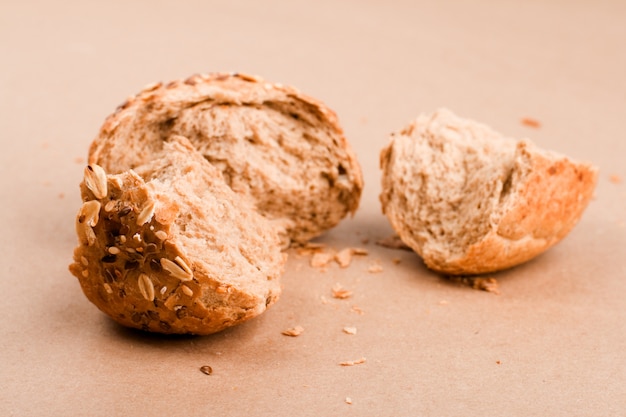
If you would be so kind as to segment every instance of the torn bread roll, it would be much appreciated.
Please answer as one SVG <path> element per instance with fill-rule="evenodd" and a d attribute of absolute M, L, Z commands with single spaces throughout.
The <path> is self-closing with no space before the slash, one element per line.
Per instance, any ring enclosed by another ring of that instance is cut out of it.
<path fill-rule="evenodd" d="M 224 182 L 221 173 L 204 159 L 184 137 L 174 137 L 168 142 L 164 142 L 162 151 L 154 153 L 151 161 L 116 175 L 107 175 L 99 165 L 88 165 L 81 188 L 83 204 L 75 221 L 79 240 L 70 270 L 78 279 L 84 293 L 98 308 L 123 325 L 154 332 L 171 333 L 210 334 L 245 321 L 262 313 L 278 299 L 281 290 L 279 280 L 285 260 L 275 225 L 257 213 L 249 202 L 231 190 Z"/>
<path fill-rule="evenodd" d="M 576 224 L 591 199 L 597 179 L 597 169 L 590 164 L 576 162 L 562 155 L 539 149 L 528 140 L 515 140 L 504 137 L 487 126 L 458 117 L 448 110 L 442 109 L 430 114 L 421 115 L 401 131 L 392 134 L 390 142 L 381 152 L 382 184 L 381 202 L 383 211 L 402 240 L 422 257 L 428 267 L 445 274 L 458 275 L 487 273 L 511 267 L 532 259 L 561 240 Z"/>
<path fill-rule="evenodd" d="M 89 163 L 101 165 L 108 173 L 119 173 L 147 163 L 161 150 L 166 139 L 175 134 L 185 136 L 206 159 L 221 171 L 227 184 L 236 192 L 251 199 L 261 214 L 283 225 L 291 241 L 304 242 L 335 226 L 340 220 L 356 211 L 363 186 L 362 174 L 356 158 L 342 131 L 335 113 L 320 102 L 292 88 L 267 82 L 260 78 L 246 75 L 218 73 L 192 76 L 186 79 L 150 85 L 121 105 L 105 122 L 90 148 Z"/>

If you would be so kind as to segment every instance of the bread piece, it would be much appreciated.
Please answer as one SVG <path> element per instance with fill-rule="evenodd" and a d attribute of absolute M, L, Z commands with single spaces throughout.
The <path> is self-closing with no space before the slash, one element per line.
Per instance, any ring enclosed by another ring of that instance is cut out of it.
<path fill-rule="evenodd" d="M 282 273 L 286 255 L 281 253 L 279 237 L 274 225 L 254 211 L 253 207 L 225 184 L 219 171 L 196 152 L 185 138 L 175 137 L 163 144 L 163 152 L 155 154 L 156 159 L 120 174 L 108 175 L 97 165 L 88 166 L 81 188 L 84 203 L 77 217 L 76 226 L 80 244 L 76 249 L 70 271 L 78 278 L 86 297 L 104 312 L 123 325 L 155 332 L 170 333 L 210 334 L 257 316 L 276 301 L 280 293 L 279 277 Z"/>
<path fill-rule="evenodd" d="M 382 150 L 380 161 L 383 172 L 381 200 L 383 211 L 402 240 L 422 257 L 429 268 L 447 274 L 479 274 L 505 269 L 529 260 L 561 240 L 576 224 L 590 200 L 597 180 L 597 169 L 589 164 L 576 162 L 564 156 L 539 149 L 528 140 L 518 141 L 504 137 L 485 125 L 457 117 L 448 110 L 443 109 L 429 115 L 421 115 L 400 132 L 391 135 L 390 143 Z"/>
<path fill-rule="evenodd" d="M 304 95 L 292 88 L 266 82 L 259 78 L 240 74 L 198 75 L 164 84 L 159 83 L 149 86 L 120 106 L 105 122 L 90 148 L 89 163 L 101 165 L 107 172 L 118 173 L 147 163 L 162 149 L 164 140 L 175 133 L 187 137 L 199 152 L 223 173 L 226 181 L 233 190 L 252 199 L 262 215 L 283 223 L 291 240 L 303 242 L 334 226 L 348 214 L 353 214 L 357 209 L 363 184 L 360 168 L 334 113 L 320 102 Z"/>

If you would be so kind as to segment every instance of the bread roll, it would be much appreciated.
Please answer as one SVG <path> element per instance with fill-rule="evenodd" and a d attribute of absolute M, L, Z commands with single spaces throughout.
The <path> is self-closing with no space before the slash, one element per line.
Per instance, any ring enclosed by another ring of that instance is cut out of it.
<path fill-rule="evenodd" d="M 556 153 L 541 150 L 530 141 L 506 138 L 485 125 L 458 117 L 448 110 L 442 109 L 431 114 L 421 115 L 402 130 L 391 135 L 390 143 L 381 151 L 382 185 L 381 201 L 383 211 L 401 239 L 421 256 L 428 267 L 441 273 L 454 275 L 479 274 L 505 269 L 532 259 L 561 240 L 576 224 L 591 199 L 597 179 L 597 169 L 588 163 L 577 162 Z"/>
<path fill-rule="evenodd" d="M 261 214 L 282 224 L 287 232 L 287 238 L 299 242 L 309 240 L 335 225 L 347 215 L 355 212 L 358 206 L 363 184 L 360 168 L 334 113 L 320 102 L 304 95 L 296 89 L 266 82 L 259 78 L 240 74 L 198 75 L 164 84 L 159 83 L 147 87 L 120 106 L 105 122 L 90 148 L 89 163 L 101 165 L 108 173 L 119 173 L 147 163 L 161 150 L 166 139 L 175 134 L 185 136 L 204 157 L 222 172 L 226 182 L 234 191 L 251 199 Z"/>
<path fill-rule="evenodd" d="M 81 188 L 83 204 L 75 221 L 79 240 L 70 270 L 78 279 L 87 298 L 112 318 L 123 325 L 155 332 L 170 333 L 210 334 L 242 322 L 260 314 L 276 301 L 281 291 L 279 280 L 285 260 L 275 225 L 256 212 L 250 202 L 231 190 L 225 183 L 219 170 L 205 160 L 183 136 L 160 143 L 161 149 L 152 151 L 152 159 L 119 174 L 109 175 L 97 164 L 87 166 Z"/>

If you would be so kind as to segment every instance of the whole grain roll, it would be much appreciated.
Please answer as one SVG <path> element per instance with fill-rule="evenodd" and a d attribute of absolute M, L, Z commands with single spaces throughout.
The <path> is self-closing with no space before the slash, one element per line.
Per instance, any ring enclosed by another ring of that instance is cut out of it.
<path fill-rule="evenodd" d="M 210 334 L 243 322 L 262 313 L 278 299 L 281 289 L 280 282 L 286 255 L 281 252 L 280 239 L 275 225 L 256 212 L 250 202 L 231 190 L 224 182 L 220 171 L 205 160 L 184 137 L 174 136 L 161 144 L 163 150 L 154 152 L 150 161 L 118 174 L 108 176 L 102 167 L 94 164 L 87 166 L 81 188 L 83 203 L 75 221 L 79 240 L 70 270 L 78 279 L 85 296 L 101 310 L 122 325 L 154 332 L 169 333 Z"/>
<path fill-rule="evenodd" d="M 597 169 L 589 163 L 576 162 L 565 156 L 540 149 L 527 139 L 517 140 L 504 137 L 487 126 L 455 115 L 445 108 L 432 113 L 421 115 L 399 132 L 392 134 L 389 144 L 381 151 L 382 185 L 381 201 L 383 211 L 401 239 L 421 256 L 428 267 L 441 273 L 459 275 L 487 273 L 511 267 L 532 259 L 564 238 L 577 223 L 591 199 L 597 179 Z"/>
<path fill-rule="evenodd" d="M 197 75 L 165 84 L 159 83 L 148 86 L 138 94 L 130 98 L 108 117 L 90 148 L 89 163 L 100 165 L 109 173 L 120 173 L 149 162 L 162 150 L 164 141 L 172 135 L 183 135 L 212 164 L 221 171 L 226 182 L 235 192 L 251 199 L 261 214 L 278 223 L 286 230 L 288 239 L 298 242 L 309 240 L 336 225 L 344 217 L 355 212 L 358 206 L 363 185 L 360 167 L 334 113 L 322 103 L 301 93 L 295 89 L 247 75 L 218 73 L 206 75 Z"/>

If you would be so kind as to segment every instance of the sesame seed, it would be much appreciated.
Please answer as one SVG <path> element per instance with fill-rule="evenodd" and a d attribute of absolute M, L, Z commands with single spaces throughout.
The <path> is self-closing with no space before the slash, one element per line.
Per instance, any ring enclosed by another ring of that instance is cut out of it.
<path fill-rule="evenodd" d="M 190 297 L 194 296 L 193 295 L 193 290 L 187 286 L 186 285 L 182 285 L 181 288 L 182 292 L 186 295 Z"/>
<path fill-rule="evenodd" d="M 159 230 L 155 232 L 155 235 L 158 239 L 163 241 L 163 240 L 167 239 L 168 236 L 166 232 L 162 230 Z"/>

